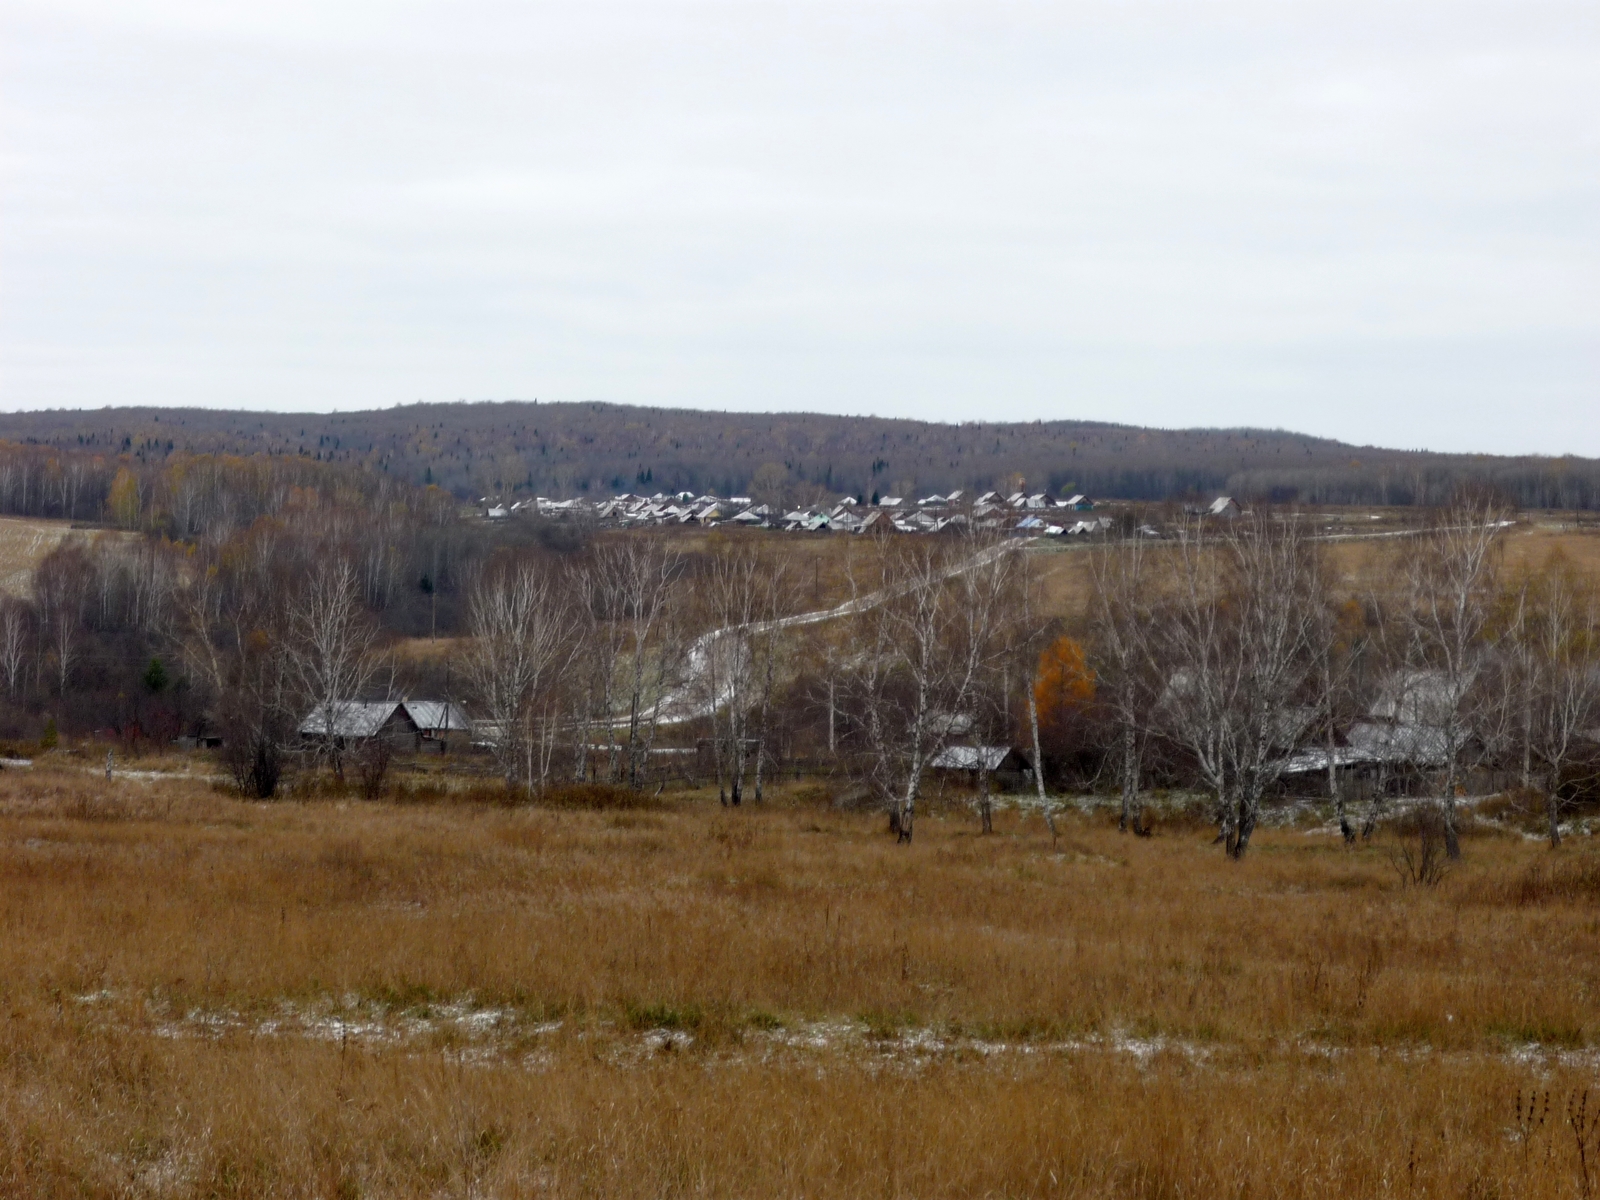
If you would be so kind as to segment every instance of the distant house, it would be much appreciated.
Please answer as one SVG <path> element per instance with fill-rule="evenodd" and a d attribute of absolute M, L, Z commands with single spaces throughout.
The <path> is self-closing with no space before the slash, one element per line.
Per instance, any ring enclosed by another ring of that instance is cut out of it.
<path fill-rule="evenodd" d="M 1238 516 L 1241 510 L 1239 505 L 1230 497 L 1223 496 L 1213 501 L 1206 511 L 1208 516 L 1230 518 Z"/>
<path fill-rule="evenodd" d="M 1080 511 L 1091 511 L 1095 506 L 1091 498 L 1083 494 L 1074 494 L 1063 501 L 1061 506 Z"/>
<path fill-rule="evenodd" d="M 400 704 L 417 728 L 417 737 L 415 747 L 418 751 L 434 751 L 447 754 L 451 738 L 467 737 L 472 729 L 471 719 L 459 705 L 449 701 L 405 700 Z"/>
<path fill-rule="evenodd" d="M 347 700 L 314 707 L 299 724 L 298 732 L 303 741 L 331 741 L 342 747 L 380 738 L 397 746 L 408 740 L 414 741 L 420 732 L 414 720 L 399 701 L 368 702 Z"/>
<path fill-rule="evenodd" d="M 1461 698 L 1444 673 L 1428 669 L 1395 671 L 1380 684 L 1377 695 L 1363 717 L 1352 723 L 1332 753 L 1333 766 L 1356 770 L 1358 775 L 1385 778 L 1391 785 L 1416 779 L 1446 766 L 1453 755 L 1470 746 L 1481 752 L 1485 743 L 1455 712 Z M 1283 772 L 1288 777 L 1321 774 L 1329 767 L 1329 753 L 1326 747 L 1309 746 L 1290 759 Z"/>
<path fill-rule="evenodd" d="M 379 739 L 395 749 L 446 752 L 452 733 L 470 734 L 471 721 L 460 707 L 448 701 L 390 701 L 338 701 L 327 707 L 318 706 L 305 716 L 297 731 L 303 742 L 325 742 L 330 739 L 342 748 Z"/>
<path fill-rule="evenodd" d="M 871 530 L 882 532 L 894 526 L 890 514 L 883 510 L 879 510 L 871 513 L 856 526 L 854 532 L 861 533 Z"/>
<path fill-rule="evenodd" d="M 1003 746 L 948 746 L 930 761 L 929 769 L 946 777 L 974 785 L 978 782 L 980 771 L 986 771 L 997 788 L 1004 790 L 1021 786 L 1032 775 L 1029 759 L 1017 747 Z"/>

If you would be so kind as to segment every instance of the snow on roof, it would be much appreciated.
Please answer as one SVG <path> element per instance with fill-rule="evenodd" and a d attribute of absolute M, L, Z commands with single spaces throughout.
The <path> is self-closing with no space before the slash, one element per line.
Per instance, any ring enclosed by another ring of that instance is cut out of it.
<path fill-rule="evenodd" d="M 1476 676 L 1476 672 L 1470 670 L 1454 681 L 1446 672 L 1430 669 L 1412 669 L 1393 672 L 1380 683 L 1377 696 L 1368 709 L 1369 716 L 1402 724 L 1420 724 L 1438 728 L 1447 725 Z"/>
<path fill-rule="evenodd" d="M 402 702 L 402 706 L 420 729 L 428 731 L 470 730 L 471 720 L 461 707 L 449 701 L 408 700 Z"/>
<path fill-rule="evenodd" d="M 326 711 L 320 705 L 307 714 L 297 730 L 302 734 L 325 736 L 331 731 L 333 736 L 343 738 L 362 738 L 374 736 L 400 707 L 399 701 L 368 702 L 354 701 L 338 701 L 330 705 Z"/>
<path fill-rule="evenodd" d="M 975 770 L 981 769 L 993 771 L 999 768 L 1011 752 L 1011 747 L 1001 745 L 976 747 L 964 746 L 953 746 L 945 748 L 928 763 L 930 767 L 936 769 Z"/>

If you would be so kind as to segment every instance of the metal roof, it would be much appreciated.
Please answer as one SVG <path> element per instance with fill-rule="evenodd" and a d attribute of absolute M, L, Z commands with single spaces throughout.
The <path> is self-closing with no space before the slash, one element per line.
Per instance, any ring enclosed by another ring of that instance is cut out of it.
<path fill-rule="evenodd" d="M 332 736 L 343 738 L 363 738 L 375 736 L 401 705 L 398 701 L 369 702 L 353 701 L 339 701 L 332 704 L 327 711 L 320 705 L 312 709 L 301 723 L 298 731 L 302 734 L 327 737 L 331 730 Z"/>
<path fill-rule="evenodd" d="M 401 705 L 419 728 L 425 731 L 468 731 L 473 723 L 460 706 L 448 701 L 424 700 L 406 700 Z"/>
<path fill-rule="evenodd" d="M 996 771 L 1013 751 L 1012 747 L 1002 745 L 998 746 L 953 746 L 945 748 L 928 763 L 930 767 L 935 769 L 980 770 Z"/>

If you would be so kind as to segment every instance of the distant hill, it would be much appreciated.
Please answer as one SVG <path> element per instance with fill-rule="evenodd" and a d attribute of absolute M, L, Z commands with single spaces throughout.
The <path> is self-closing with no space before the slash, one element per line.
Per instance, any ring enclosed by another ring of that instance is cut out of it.
<path fill-rule="evenodd" d="M 1161 430 L 1083 421 L 943 423 L 802 413 L 747 414 L 580 403 L 508 403 L 415 404 L 355 414 L 275 414 L 193 409 L 117 408 L 0 414 L 0 439 L 157 464 L 177 453 L 270 454 L 368 466 L 414 482 L 436 484 L 464 498 L 490 494 L 571 495 L 682 490 L 751 493 L 797 499 L 845 493 L 911 494 L 1018 487 L 1086 492 L 1096 497 L 1159 500 L 1226 493 L 1285 502 L 1403 504 L 1439 502 L 1467 478 L 1495 484 L 1523 507 L 1600 508 L 1600 460 L 1454 455 L 1359 446 L 1287 432 L 1249 429 Z"/>

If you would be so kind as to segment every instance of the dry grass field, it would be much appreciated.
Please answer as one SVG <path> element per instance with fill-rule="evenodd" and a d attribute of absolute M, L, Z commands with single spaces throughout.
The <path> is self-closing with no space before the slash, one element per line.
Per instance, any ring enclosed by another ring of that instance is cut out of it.
<path fill-rule="evenodd" d="M 71 531 L 72 523 L 68 521 L 12 517 L 0 517 L 0 594 L 22 597 L 31 595 L 33 574 L 36 567 Z"/>
<path fill-rule="evenodd" d="M 911 847 L 896 847 L 879 818 L 836 812 L 805 788 L 733 813 L 696 794 L 611 812 L 467 802 L 237 801 L 198 777 L 101 778 L 54 757 L 0 776 L 0 1195 L 45 1197 L 672 1196 L 1266 1196 L 1588 1197 L 1600 1180 L 1600 856 L 1581 836 L 1553 855 L 1539 843 L 1487 827 L 1467 837 L 1465 864 L 1435 888 L 1402 885 L 1391 858 L 1397 833 L 1351 850 L 1315 829 L 1266 829 L 1241 864 L 1224 860 L 1205 829 L 1170 817 L 1151 838 L 1122 837 L 1098 814 L 1064 817 L 1057 845 L 1037 817 L 1007 810 L 989 838 L 959 806 L 929 816 Z"/>

